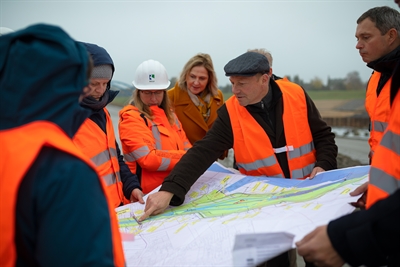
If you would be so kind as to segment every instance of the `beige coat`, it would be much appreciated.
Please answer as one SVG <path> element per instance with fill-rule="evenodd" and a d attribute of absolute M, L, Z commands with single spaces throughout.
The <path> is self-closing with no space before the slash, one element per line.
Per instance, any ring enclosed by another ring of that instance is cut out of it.
<path fill-rule="evenodd" d="M 180 121 L 187 136 L 192 145 L 198 140 L 202 139 L 210 128 L 217 117 L 217 109 L 223 105 L 224 101 L 222 92 L 218 89 L 218 96 L 214 97 L 211 105 L 210 116 L 206 124 L 204 120 L 197 107 L 195 106 L 187 92 L 179 88 L 177 83 L 172 89 L 168 90 L 168 95 L 171 101 L 172 106 L 174 107 L 175 113 Z"/>

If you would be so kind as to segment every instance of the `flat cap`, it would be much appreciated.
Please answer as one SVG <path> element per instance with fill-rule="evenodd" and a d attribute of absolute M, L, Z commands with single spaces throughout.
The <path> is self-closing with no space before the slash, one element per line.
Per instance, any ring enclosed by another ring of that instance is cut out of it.
<path fill-rule="evenodd" d="M 255 52 L 247 52 L 231 60 L 227 63 L 224 68 L 225 74 L 227 76 L 253 76 L 259 73 L 265 73 L 269 72 L 270 68 L 268 60 L 265 56 L 259 53 Z"/>

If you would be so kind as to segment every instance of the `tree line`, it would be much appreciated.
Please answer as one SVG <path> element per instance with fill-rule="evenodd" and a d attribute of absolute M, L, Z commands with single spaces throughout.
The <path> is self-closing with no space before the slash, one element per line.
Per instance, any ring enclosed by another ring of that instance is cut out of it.
<path fill-rule="evenodd" d="M 293 76 L 288 75 L 284 76 L 291 81 L 301 86 L 306 90 L 365 90 L 367 83 L 363 82 L 360 77 L 359 73 L 356 71 L 352 71 L 347 74 L 345 78 L 340 78 L 332 79 L 328 77 L 328 80 L 326 84 L 318 77 L 311 79 L 309 83 L 307 83 L 297 75 Z M 222 92 L 231 92 L 231 84 L 226 85 L 219 88 Z"/>
<path fill-rule="evenodd" d="M 359 73 L 356 71 L 352 71 L 347 74 L 345 78 L 338 78 L 332 79 L 328 77 L 328 80 L 326 84 L 318 77 L 311 79 L 309 83 L 307 83 L 297 75 L 293 76 L 288 75 L 284 76 L 291 81 L 302 86 L 306 90 L 365 90 L 367 84 L 361 80 Z M 120 90 L 126 92 L 120 92 L 120 96 L 125 94 L 125 93 L 129 95 L 134 88 L 132 85 L 130 88 L 120 88 L 116 83 L 111 87 L 115 87 L 116 90 L 125 89 L 129 90 Z M 219 86 L 219 89 L 224 93 L 231 93 L 231 84 L 227 84 L 224 86 Z M 178 77 L 172 77 L 170 80 L 171 83 L 168 89 L 174 87 Z"/>

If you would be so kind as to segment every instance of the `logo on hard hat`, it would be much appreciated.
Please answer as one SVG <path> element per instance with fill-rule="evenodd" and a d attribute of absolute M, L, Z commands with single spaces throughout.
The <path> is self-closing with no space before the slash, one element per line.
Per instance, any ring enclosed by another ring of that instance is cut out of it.
<path fill-rule="evenodd" d="M 155 82 L 155 74 L 149 74 L 149 82 Z"/>

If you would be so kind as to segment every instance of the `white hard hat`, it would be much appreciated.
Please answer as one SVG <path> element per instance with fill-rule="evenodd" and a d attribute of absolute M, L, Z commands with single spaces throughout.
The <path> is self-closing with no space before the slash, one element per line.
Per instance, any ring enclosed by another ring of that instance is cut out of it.
<path fill-rule="evenodd" d="M 132 83 L 137 89 L 142 90 L 164 90 L 168 88 L 170 84 L 168 77 L 167 72 L 165 68 L 160 62 L 153 60 L 148 60 L 141 63 L 138 67 L 136 71 L 134 79 Z"/>

